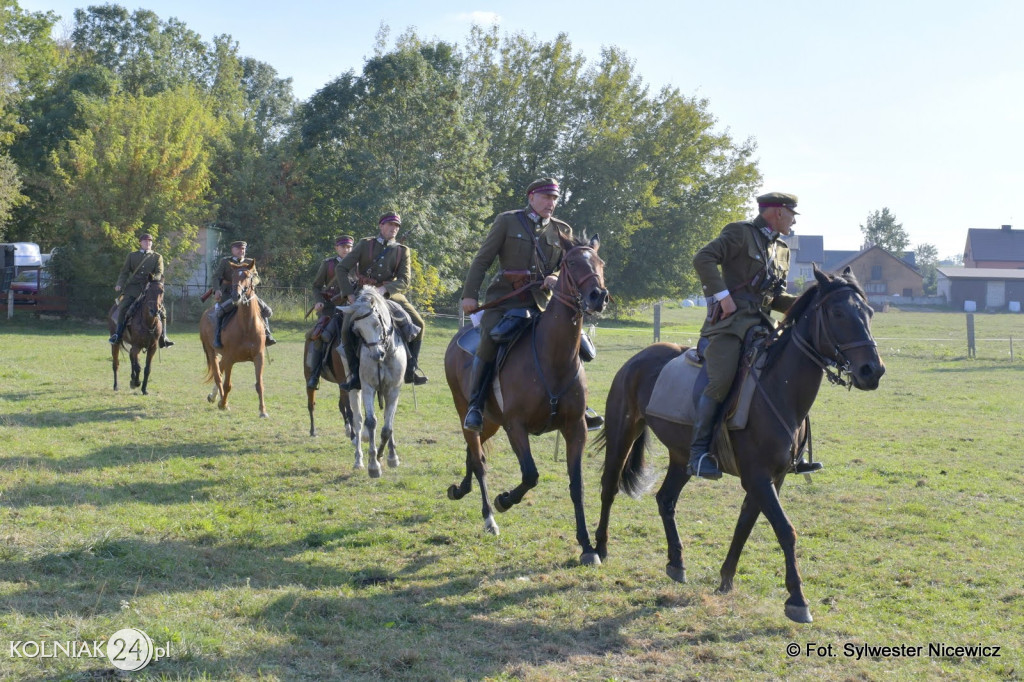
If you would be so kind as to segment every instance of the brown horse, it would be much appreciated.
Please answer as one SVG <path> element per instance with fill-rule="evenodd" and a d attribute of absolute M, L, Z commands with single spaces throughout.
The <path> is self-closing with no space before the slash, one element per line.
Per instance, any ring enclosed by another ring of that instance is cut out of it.
<path fill-rule="evenodd" d="M 204 313 L 200 321 L 200 335 L 207 362 L 206 382 L 214 381 L 215 389 L 206 397 L 211 404 L 220 396 L 219 408 L 228 410 L 228 395 L 231 390 L 231 372 L 234 364 L 240 362 L 254 362 L 256 382 L 255 386 L 259 399 L 260 418 L 268 417 L 264 398 L 263 373 L 265 350 L 265 329 L 251 274 L 255 265 L 251 259 L 239 264 L 231 263 L 233 270 L 230 297 L 236 308 L 235 315 L 224 323 L 221 336 L 222 349 L 213 348 L 217 322 L 215 308 L 211 308 Z"/>
<path fill-rule="evenodd" d="M 338 406 L 345 425 L 346 437 L 356 445 L 355 439 L 358 433 L 354 423 L 354 407 L 358 410 L 359 391 L 345 392 L 340 387 L 345 382 L 348 369 L 341 345 L 340 333 L 337 333 L 332 343 L 330 361 L 325 366 L 320 378 L 339 385 L 339 397 Z M 314 417 L 317 389 L 311 389 L 307 387 L 307 406 L 310 422 L 310 437 L 317 436 Z M 310 366 L 311 360 L 311 353 L 316 342 L 307 337 L 304 347 L 303 360 L 304 378 L 307 382 L 313 370 Z"/>
<path fill-rule="evenodd" d="M 526 492 L 536 485 L 539 475 L 530 449 L 529 436 L 556 430 L 560 431 L 567 444 L 566 458 L 577 530 L 576 537 L 582 549 L 581 561 L 586 564 L 600 564 L 589 537 L 583 507 L 582 454 L 588 437 L 584 419 L 587 391 L 586 378 L 579 356 L 583 313 L 603 311 L 610 297 L 603 281 L 603 262 L 598 256 L 599 240 L 596 235 L 590 242 L 561 239 L 565 253 L 552 300 L 535 325 L 511 349 L 497 376 L 491 397 L 486 403 L 482 434 L 463 429 L 466 444 L 466 473 L 460 484 L 449 486 L 449 499 L 462 499 L 471 489 L 474 474 L 482 491 L 484 530 L 497 535 L 499 530 L 492 513 L 485 476 L 485 460 L 481 446 L 500 428 L 504 428 L 520 464 L 523 479 L 515 489 L 498 494 L 493 507 L 502 513 L 522 500 Z M 473 356 L 459 348 L 458 339 L 469 331 L 463 328 L 451 341 L 445 354 L 445 371 L 461 424 L 468 409 L 469 381 Z"/>
<path fill-rule="evenodd" d="M 122 347 L 129 351 L 131 368 L 130 388 L 136 388 L 140 386 L 142 395 L 148 395 L 148 383 L 153 357 L 163 330 L 162 321 L 159 314 L 163 304 L 164 287 L 162 282 L 150 280 L 136 305 L 136 310 L 126 324 L 124 333 L 120 342 L 111 346 L 114 381 L 113 390 L 119 390 L 118 382 L 119 354 Z M 116 305 L 108 316 L 108 325 L 112 335 L 116 329 Z M 146 363 L 141 384 L 139 378 L 142 369 L 138 358 L 140 351 L 146 352 Z"/>
<path fill-rule="evenodd" d="M 784 320 L 781 336 L 770 346 L 745 429 L 730 432 L 741 483 L 746 493 L 729 551 L 721 570 L 720 593 L 731 591 L 740 553 L 758 517 L 762 512 L 772 526 L 785 557 L 785 583 L 790 596 L 785 605 L 786 616 L 799 623 L 812 621 L 795 558 L 796 533 L 779 502 L 778 493 L 797 453 L 798 431 L 810 411 L 825 373 L 832 382 L 865 390 L 875 390 L 885 370 L 870 330 L 871 309 L 862 290 L 848 267 L 841 276 L 827 276 L 815 268 L 817 283 L 797 299 Z M 598 441 L 604 440 L 606 453 L 602 483 L 602 513 L 596 534 L 598 555 L 606 558 L 610 509 L 618 489 L 637 498 L 652 482 L 643 462 L 650 428 L 670 452 L 669 470 L 656 498 L 668 540 L 668 576 L 681 583 L 686 581 L 681 542 L 675 521 L 675 508 L 680 492 L 691 477 L 686 473 L 692 428 L 645 414 L 653 389 L 662 367 L 687 349 L 673 344 L 661 343 L 650 346 L 627 361 L 614 378 L 606 405 L 606 426 Z"/>

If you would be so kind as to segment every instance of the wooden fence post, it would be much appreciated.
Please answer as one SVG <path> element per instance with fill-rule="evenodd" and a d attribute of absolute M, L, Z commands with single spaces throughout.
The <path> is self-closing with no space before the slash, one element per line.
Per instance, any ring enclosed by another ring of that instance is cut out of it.
<path fill-rule="evenodd" d="M 967 323 L 967 332 L 968 356 L 972 358 L 976 357 L 975 337 L 974 316 L 971 312 L 966 315 Z"/>
<path fill-rule="evenodd" d="M 654 304 L 654 313 L 653 336 L 653 342 L 656 343 L 660 342 L 661 307 L 661 303 L 659 302 Z"/>

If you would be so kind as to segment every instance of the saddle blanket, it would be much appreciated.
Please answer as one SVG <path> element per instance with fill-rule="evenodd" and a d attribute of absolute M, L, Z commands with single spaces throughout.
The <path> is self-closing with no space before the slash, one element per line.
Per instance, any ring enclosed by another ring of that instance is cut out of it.
<path fill-rule="evenodd" d="M 696 400 L 708 381 L 703 369 L 703 364 L 697 356 L 695 349 L 691 348 L 666 364 L 659 375 L 646 410 L 646 414 L 684 425 L 692 425 L 694 421 Z M 748 420 L 751 399 L 756 388 L 754 376 L 746 372 L 738 391 L 734 389 L 727 400 L 727 425 L 729 430 L 739 430 L 745 428 Z"/>

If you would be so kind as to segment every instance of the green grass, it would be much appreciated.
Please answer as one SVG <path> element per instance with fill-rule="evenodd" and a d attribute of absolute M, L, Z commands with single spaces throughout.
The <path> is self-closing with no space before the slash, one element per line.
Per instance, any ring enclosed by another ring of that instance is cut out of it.
<path fill-rule="evenodd" d="M 1024 568 L 1021 563 L 1024 414 L 1020 398 L 1024 361 L 1009 358 L 1009 337 L 1024 338 L 1024 316 L 977 316 L 978 353 L 967 359 L 964 315 L 893 312 L 875 315 L 874 330 L 889 371 L 873 394 L 823 387 L 813 413 L 816 457 L 828 466 L 811 484 L 793 477 L 783 490 L 783 503 L 798 532 L 798 558 L 816 622 L 802 627 L 784 618 L 783 561 L 771 528 L 759 521 L 741 559 L 733 594 L 714 593 L 743 493 L 735 478 L 686 486 L 678 510 L 690 583 L 679 586 L 664 575 L 665 541 L 653 496 L 615 501 L 609 560 L 599 568 L 580 567 L 562 447 L 550 435 L 533 439 L 542 479 L 522 504 L 498 518 L 500 537 L 483 534 L 478 491 L 455 503 L 444 492 L 464 471 L 464 445 L 440 364 L 452 324 L 433 322 L 423 349 L 430 384 L 403 394 L 395 426 L 402 466 L 376 481 L 352 470 L 353 454 L 338 416 L 336 386 L 319 391 L 318 438 L 309 438 L 298 323 L 280 324 L 265 377 L 270 419 L 259 420 L 250 364 L 237 366 L 229 413 L 207 403 L 203 356 L 194 327 L 171 328 L 178 345 L 156 358 L 148 397 L 128 389 L 124 364 L 121 392 L 113 393 L 105 328 L 68 322 L 0 321 L 0 679 L 98 679 L 114 673 L 106 659 L 10 657 L 8 640 L 93 641 L 126 627 L 143 628 L 157 644 L 171 642 L 171 655 L 132 675 L 133 679 L 669 680 L 702 679 L 1021 679 L 1024 632 Z M 596 335 L 600 357 L 587 367 L 593 405 L 600 409 L 616 369 L 651 339 L 650 319 L 602 322 Z M 1000 645 L 999 658 L 861 658 L 844 655 L 844 645 L 924 645 Z M 688 343 L 695 339 L 703 311 L 669 307 L 663 313 L 662 340 Z M 518 483 L 518 465 L 505 440 L 499 437 L 489 460 L 492 495 Z M 598 518 L 601 454 L 589 454 L 584 463 L 589 530 Z M 832 645 L 835 657 L 786 656 L 790 642 Z M 666 452 L 659 445 L 650 461 L 663 472 Z"/>

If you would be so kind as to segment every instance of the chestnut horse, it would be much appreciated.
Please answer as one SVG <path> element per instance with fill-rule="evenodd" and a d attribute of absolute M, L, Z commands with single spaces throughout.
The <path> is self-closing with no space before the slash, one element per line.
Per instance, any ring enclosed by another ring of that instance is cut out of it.
<path fill-rule="evenodd" d="M 772 527 L 785 556 L 785 583 L 790 596 L 785 605 L 786 616 L 797 622 L 811 622 L 812 618 L 802 587 L 795 554 L 796 534 L 780 503 L 778 492 L 798 453 L 799 430 L 809 412 L 826 373 L 831 382 L 864 390 L 875 390 L 885 370 L 869 327 L 872 311 L 861 288 L 848 267 L 842 275 L 827 276 L 815 267 L 816 283 L 796 300 L 784 320 L 781 334 L 769 347 L 765 364 L 757 384 L 746 428 L 730 432 L 741 484 L 746 493 L 727 556 L 721 570 L 720 594 L 731 591 L 741 551 L 759 515 L 763 513 Z M 668 473 L 656 497 L 668 544 L 667 575 L 678 582 L 686 581 L 681 542 L 675 520 L 676 502 L 690 476 L 686 473 L 692 428 L 645 414 L 652 392 L 662 368 L 687 349 L 673 344 L 659 343 L 645 349 L 627 361 L 614 378 L 606 403 L 606 427 L 597 441 L 604 441 L 606 452 L 602 484 L 602 512 L 596 535 L 598 553 L 602 559 L 607 557 L 609 513 L 618 489 L 638 498 L 652 482 L 643 461 L 650 430 L 668 447 L 670 458 Z"/>
<path fill-rule="evenodd" d="M 466 447 L 466 473 L 460 484 L 449 486 L 448 497 L 456 501 L 470 492 L 474 474 L 480 486 L 485 531 L 497 535 L 499 531 L 488 498 L 483 444 L 502 426 L 519 461 L 522 477 L 519 486 L 496 496 L 493 507 L 502 513 L 521 501 L 526 493 L 537 484 L 539 476 L 530 447 L 529 436 L 558 430 L 565 439 L 570 494 L 575 511 L 576 537 L 582 549 L 581 563 L 598 565 L 600 561 L 590 540 L 585 518 L 583 501 L 582 456 L 587 437 L 584 415 L 587 402 L 587 384 L 579 353 L 584 312 L 602 312 L 610 298 L 603 279 L 603 261 L 598 257 L 599 238 L 595 236 L 588 242 L 562 238 L 563 257 L 560 274 L 550 302 L 533 327 L 514 344 L 497 374 L 490 398 L 485 402 L 483 432 L 463 430 Z M 447 347 L 444 370 L 462 424 L 468 408 L 469 385 L 473 356 L 457 346 L 459 338 L 469 332 L 468 328 L 459 331 Z"/>
<path fill-rule="evenodd" d="M 153 357 L 157 349 L 163 329 L 160 313 L 163 303 L 164 287 L 162 281 L 150 280 L 136 304 L 136 310 L 127 322 L 120 342 L 111 346 L 114 381 L 113 390 L 118 390 L 119 353 L 122 347 L 129 351 L 131 368 L 130 388 L 136 388 L 140 386 L 142 395 L 148 395 L 148 383 Z M 140 351 L 146 352 L 146 363 L 141 384 L 140 379 L 141 366 L 138 358 Z M 116 311 L 116 305 L 108 317 L 109 332 L 113 334 L 116 328 L 116 321 L 111 317 Z"/>
<path fill-rule="evenodd" d="M 218 349 L 213 346 L 217 324 L 216 310 L 212 307 L 203 314 L 200 321 L 200 335 L 207 362 L 206 382 L 214 381 L 215 389 L 206 397 L 211 403 L 220 398 L 219 409 L 228 410 L 228 395 L 232 389 L 231 372 L 234 364 L 240 362 L 254 362 L 256 382 L 255 386 L 259 399 L 260 418 L 268 417 L 264 397 L 263 374 L 265 350 L 265 329 L 251 274 L 255 262 L 248 259 L 240 264 L 230 263 L 233 270 L 230 297 L 236 308 L 234 315 L 224 323 L 221 336 L 222 348 Z"/>

